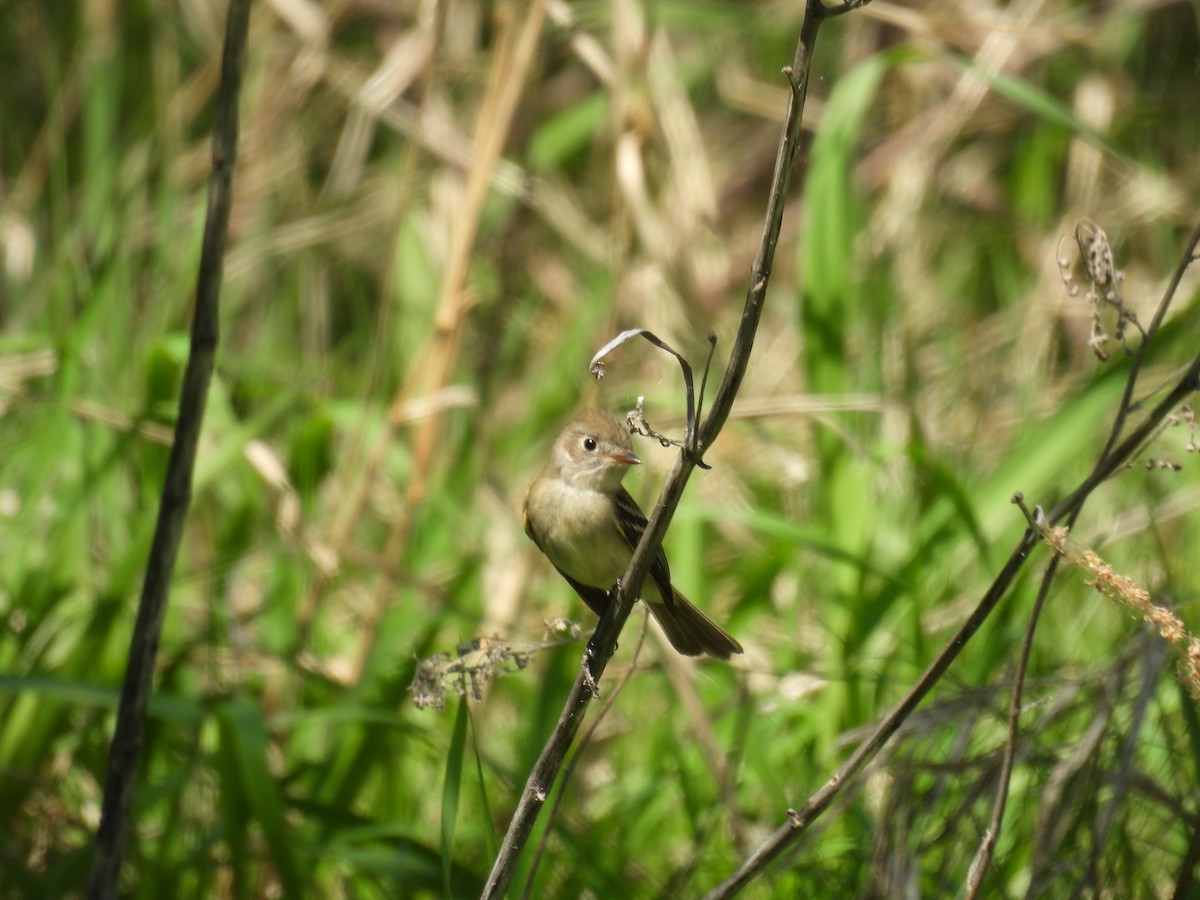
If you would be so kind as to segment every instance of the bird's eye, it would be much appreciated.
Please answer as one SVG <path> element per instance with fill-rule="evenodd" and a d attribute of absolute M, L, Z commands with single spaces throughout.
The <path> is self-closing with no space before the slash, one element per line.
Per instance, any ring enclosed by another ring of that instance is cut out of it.
<path fill-rule="evenodd" d="M 597 441 L 593 438 L 591 436 L 583 438 L 582 445 L 586 451 L 591 452 L 595 451 L 597 447 Z"/>

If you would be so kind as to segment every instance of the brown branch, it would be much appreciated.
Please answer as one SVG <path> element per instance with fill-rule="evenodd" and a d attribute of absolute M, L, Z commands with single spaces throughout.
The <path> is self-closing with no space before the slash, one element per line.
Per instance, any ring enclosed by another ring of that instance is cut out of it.
<path fill-rule="evenodd" d="M 837 796 L 889 740 L 942 676 L 1000 601 L 1023 566 L 1029 552 L 1038 542 L 1037 532 L 1028 528 L 1003 568 L 975 610 L 904 698 L 884 718 L 866 740 L 822 787 L 797 810 L 788 810 L 788 821 L 782 825 L 724 881 L 706 896 L 706 900 L 730 897 L 763 871 L 767 865 L 800 836 L 828 807 Z"/>
<path fill-rule="evenodd" d="M 637 661 L 645 641 L 648 621 L 644 618 L 629 665 L 583 735 L 571 763 L 564 768 L 563 774 L 547 826 L 544 830 L 527 877 L 523 895 L 526 900 L 534 896 L 533 886 L 545 849 L 548 844 L 557 815 L 570 783 L 581 754 L 590 743 L 598 727 L 605 719 L 618 697 L 637 669 Z"/>
<path fill-rule="evenodd" d="M 1007 736 L 991 821 L 983 836 L 969 871 L 966 886 L 968 900 L 979 896 L 1001 830 L 1019 739 L 1019 722 L 1022 705 L 1022 694 L 1035 632 L 1053 580 L 1058 570 L 1060 557 L 1055 555 L 1045 572 L 1031 613 L 1014 677 Z M 1149 326 L 1143 334 L 1129 372 L 1121 401 L 1107 440 L 1092 475 L 1101 470 L 1116 471 L 1106 464 L 1117 454 L 1113 449 L 1134 406 L 1132 401 L 1138 377 L 1152 339 L 1156 336 L 1186 271 L 1195 257 L 1195 251 L 1200 239 L 1200 224 L 1198 224 L 1157 307 Z M 1073 528 L 1090 491 L 1079 495 L 1077 504 L 1066 510 L 1068 528 Z M 1135 448 L 1142 441 L 1138 439 L 1128 446 Z M 1164 412 L 1168 412 L 1178 404 L 1172 403 Z"/>
<path fill-rule="evenodd" d="M 764 870 L 766 866 L 797 839 L 828 807 L 833 800 L 878 752 L 936 683 L 1007 592 L 1039 537 L 1039 529 L 1028 527 L 1005 565 L 971 615 L 900 703 L 882 719 L 868 738 L 821 788 L 798 810 L 789 810 L 787 822 L 779 827 L 738 869 L 706 896 L 706 900 L 729 897 Z M 1093 472 L 1045 518 L 1051 524 L 1066 516 L 1076 514 L 1092 491 L 1133 457 L 1179 403 L 1200 387 L 1200 358 L 1199 354 L 1165 398 L 1148 414 L 1131 434 L 1097 464 Z M 1181 279 L 1183 272 L 1194 259 L 1200 231 L 1198 227 L 1183 256 L 1183 260 L 1169 289 L 1173 291 Z M 972 866 L 972 881 L 983 879 L 986 859 L 979 859 L 984 867 Z"/>
<path fill-rule="evenodd" d="M 566 755 L 580 727 L 587 705 L 596 693 L 596 686 L 616 646 L 616 640 L 628 617 L 690 476 L 728 417 L 748 364 L 763 306 L 777 248 L 790 175 L 800 143 L 802 114 L 815 40 L 822 20 L 854 7 L 850 3 L 831 12 L 814 0 L 809 1 L 792 65 L 785 72 L 792 89 L 775 165 L 762 237 L 752 269 L 748 293 L 729 362 L 706 419 L 689 438 L 679 454 L 625 574 L 614 593 L 614 600 L 584 655 L 582 667 L 556 725 L 528 779 L 482 894 L 485 899 L 504 896 L 522 851 Z"/>
<path fill-rule="evenodd" d="M 208 209 L 198 273 L 190 352 L 182 385 L 175 436 L 167 467 L 155 532 L 150 550 L 117 713 L 116 730 L 111 744 L 88 893 L 90 900 L 115 899 L 131 816 L 132 795 L 143 741 L 154 668 L 178 550 L 191 497 L 194 464 L 219 337 L 219 300 L 232 197 L 232 179 L 236 159 L 238 132 L 238 102 L 244 67 L 250 0 L 230 0 L 213 137 L 213 158 L 209 181 Z"/>
<path fill-rule="evenodd" d="M 752 269 L 750 283 L 738 333 L 725 373 L 714 398 L 711 411 L 698 432 L 695 458 L 701 459 L 725 423 L 745 374 L 766 295 L 780 232 L 790 170 L 799 144 L 802 114 L 819 25 L 830 15 L 818 0 L 809 0 L 792 64 L 784 71 L 792 90 L 782 138 L 779 145 L 768 203 L 764 232 Z"/>

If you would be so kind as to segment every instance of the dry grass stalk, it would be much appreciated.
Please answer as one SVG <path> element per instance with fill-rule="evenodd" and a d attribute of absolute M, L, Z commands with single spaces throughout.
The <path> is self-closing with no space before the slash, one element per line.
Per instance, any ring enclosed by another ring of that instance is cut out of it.
<path fill-rule="evenodd" d="M 1086 583 L 1105 596 L 1134 610 L 1147 622 L 1157 628 L 1160 634 L 1180 656 L 1179 676 L 1194 698 L 1200 699 L 1200 641 L 1188 631 L 1180 617 L 1171 610 L 1154 603 L 1149 592 L 1127 576 L 1120 574 L 1094 551 L 1072 538 L 1065 527 L 1041 529 L 1041 536 L 1054 552 L 1072 564 L 1092 574 L 1092 579 Z"/>

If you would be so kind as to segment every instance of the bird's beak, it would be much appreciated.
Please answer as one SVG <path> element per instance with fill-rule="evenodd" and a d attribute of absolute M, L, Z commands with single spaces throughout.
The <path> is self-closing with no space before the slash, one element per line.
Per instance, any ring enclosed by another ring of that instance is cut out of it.
<path fill-rule="evenodd" d="M 609 459 L 617 463 L 628 465 L 636 465 L 641 463 L 641 460 L 630 452 L 626 451 L 618 451 L 617 453 L 605 454 Z"/>

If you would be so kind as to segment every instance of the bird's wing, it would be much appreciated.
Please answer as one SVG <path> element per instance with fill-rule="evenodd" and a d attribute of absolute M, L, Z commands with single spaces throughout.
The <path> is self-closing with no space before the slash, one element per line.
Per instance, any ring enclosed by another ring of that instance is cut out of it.
<path fill-rule="evenodd" d="M 616 512 L 618 528 L 632 549 L 636 548 L 646 528 L 648 521 L 637 503 L 624 488 L 620 488 L 616 495 Z M 674 593 L 671 584 L 671 577 L 665 553 L 660 547 L 651 565 L 649 574 L 657 586 L 664 603 L 669 607 L 673 606 Z"/>
<path fill-rule="evenodd" d="M 610 596 L 607 590 L 582 584 L 573 578 L 561 569 L 555 566 L 560 575 L 567 581 L 590 609 L 602 619 L 610 604 Z"/>

